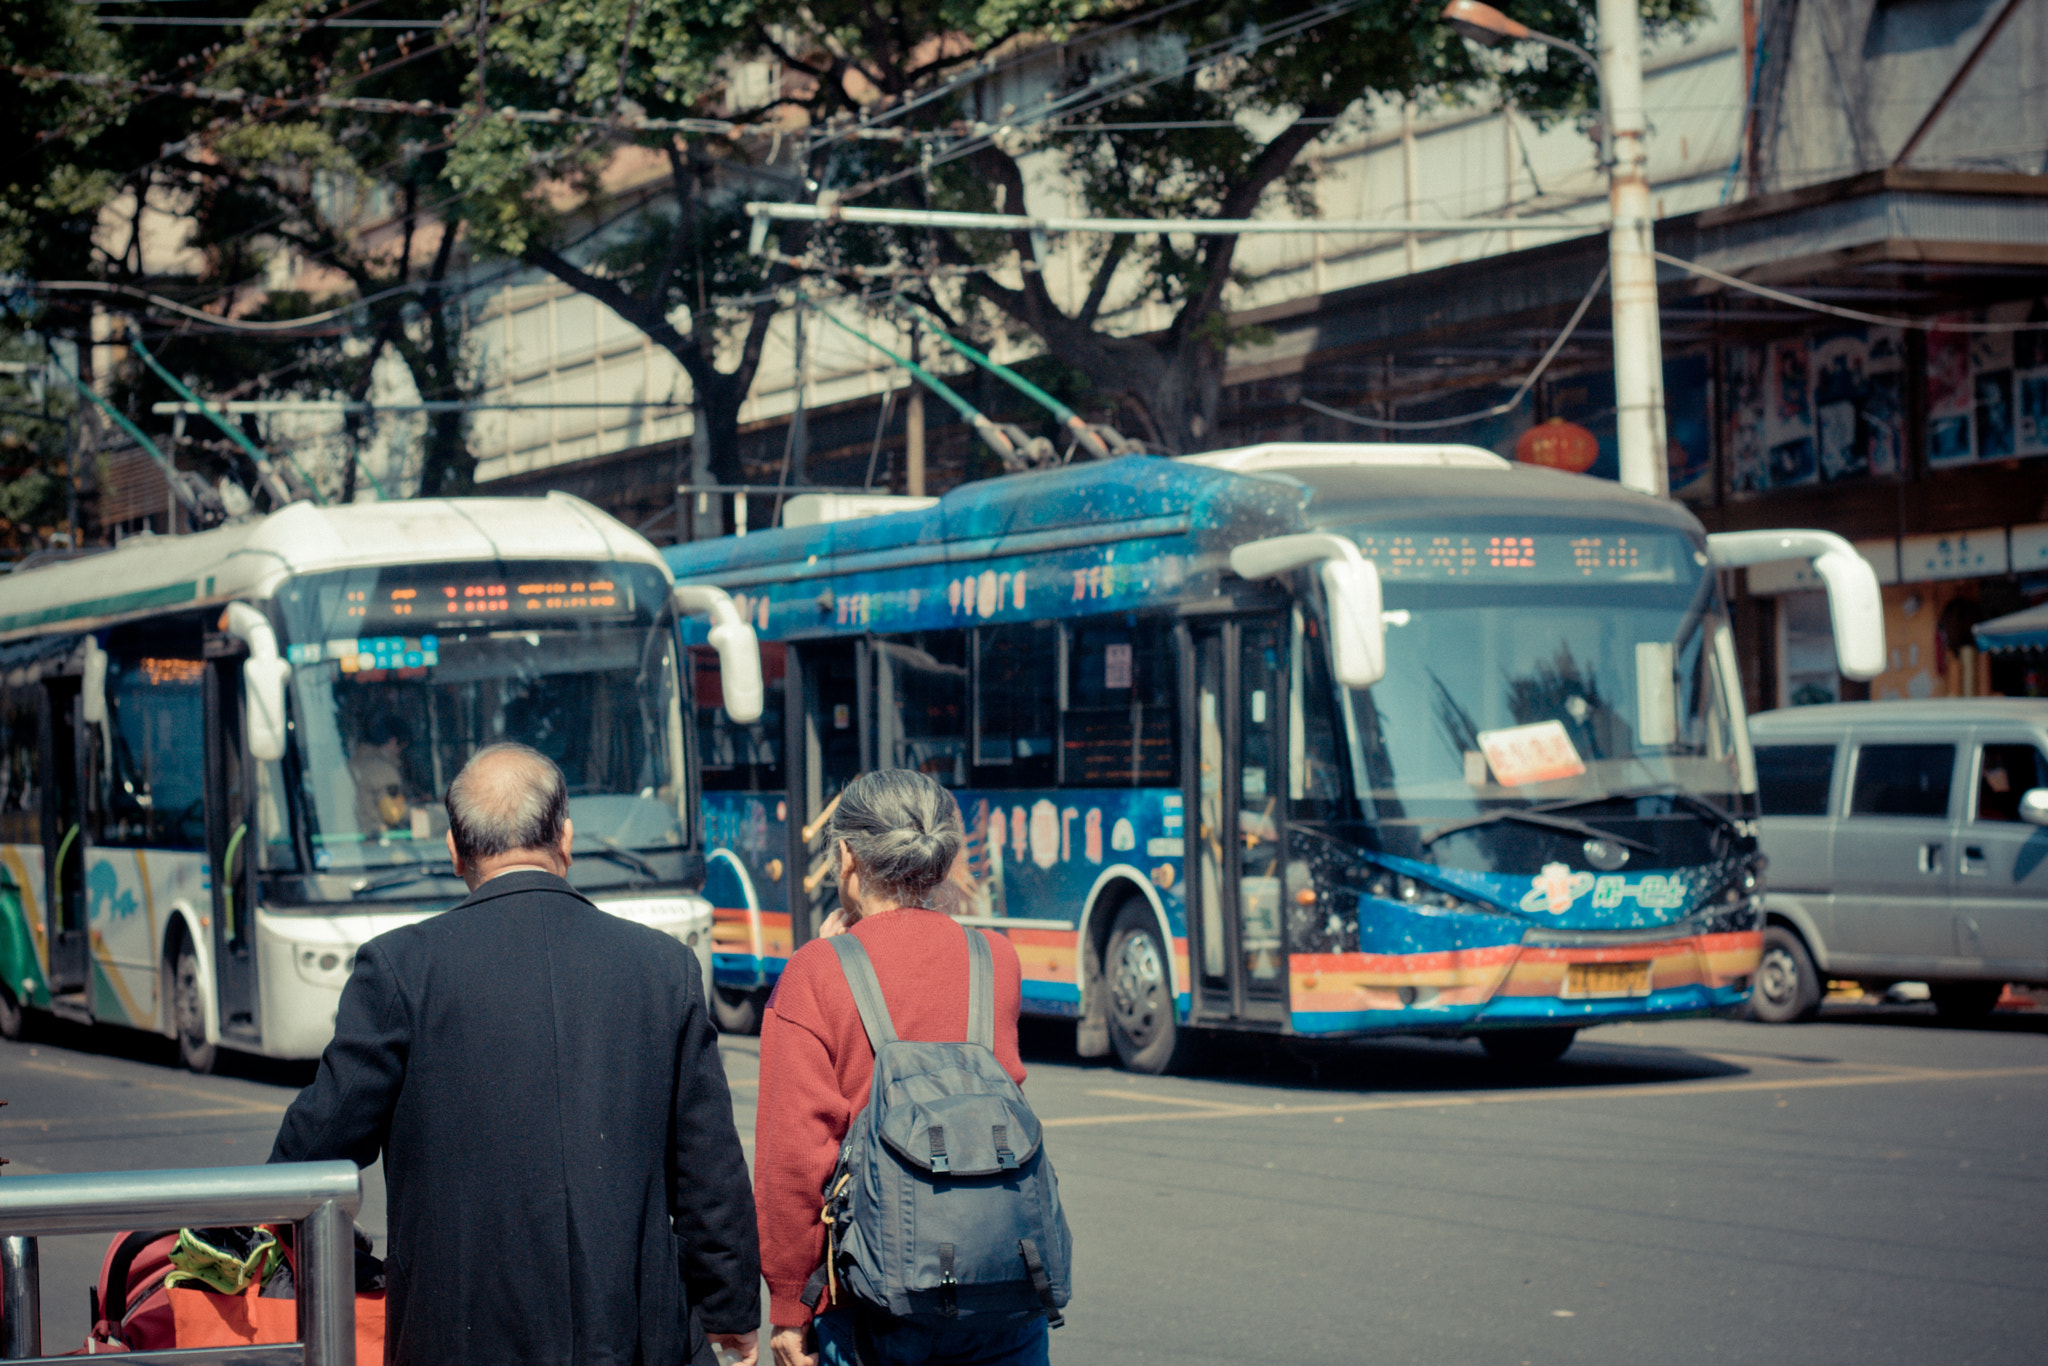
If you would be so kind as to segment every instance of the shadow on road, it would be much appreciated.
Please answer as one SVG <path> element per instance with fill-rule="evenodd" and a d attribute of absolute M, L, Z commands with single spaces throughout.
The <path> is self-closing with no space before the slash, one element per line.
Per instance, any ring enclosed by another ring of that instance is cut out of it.
<path fill-rule="evenodd" d="M 1421 1093 L 1568 1087 L 1616 1087 L 1741 1076 L 1750 1070 L 1739 1064 L 1676 1047 L 1611 1043 L 1596 1037 L 1579 1041 L 1559 1061 L 1547 1064 L 1505 1063 L 1489 1058 L 1474 1041 L 1394 1037 L 1329 1043 L 1239 1035 L 1208 1036 L 1188 1074 L 1237 1084 L 1292 1089 Z M 1070 1023 L 1031 1019 L 1020 1022 L 1020 1045 L 1025 1061 L 1114 1068 L 1114 1059 L 1078 1059 L 1074 1052 L 1074 1028 Z"/>
<path fill-rule="evenodd" d="M 116 1058 L 184 1072 L 175 1042 L 162 1036 L 134 1029 L 84 1026 L 34 1011 L 25 1013 L 22 1043 L 62 1049 L 80 1054 Z M 217 1053 L 214 1075 L 298 1090 L 311 1083 L 318 1065 L 315 1061 L 270 1059 L 222 1048 Z"/>

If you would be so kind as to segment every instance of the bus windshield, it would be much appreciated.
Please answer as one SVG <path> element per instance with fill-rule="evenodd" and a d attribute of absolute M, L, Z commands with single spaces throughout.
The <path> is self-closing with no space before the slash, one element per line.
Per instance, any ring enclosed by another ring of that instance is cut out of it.
<path fill-rule="evenodd" d="M 673 632 L 662 628 L 667 586 L 658 569 L 639 565 L 500 564 L 377 568 L 303 578 L 279 593 L 287 621 L 300 812 L 315 871 L 342 872 L 446 861 L 444 792 L 474 750 L 499 739 L 528 743 L 558 763 L 566 776 L 578 859 L 571 880 L 589 887 L 674 881 L 679 866 L 669 857 L 686 843 L 684 768 Z M 390 895 L 418 895 L 421 887 L 392 880 Z"/>
<path fill-rule="evenodd" d="M 1732 816 L 1742 811 L 1732 711 L 1716 662 L 1715 635 L 1722 623 L 1710 572 L 1690 538 L 1674 532 L 1600 529 L 1511 537 L 1440 535 L 1404 558 L 1396 538 L 1378 529 L 1357 539 L 1385 573 L 1385 605 L 1397 621 L 1388 628 L 1386 677 L 1370 688 L 1350 692 L 1348 728 L 1357 787 L 1388 848 L 1420 854 L 1443 828 L 1513 808 L 1587 822 L 1603 821 L 1600 805 L 1640 794 L 1678 792 L 1709 801 Z M 1526 844 L 1534 821 L 1523 818 L 1504 843 Z M 1573 842 L 1588 836 L 1559 828 Z"/>

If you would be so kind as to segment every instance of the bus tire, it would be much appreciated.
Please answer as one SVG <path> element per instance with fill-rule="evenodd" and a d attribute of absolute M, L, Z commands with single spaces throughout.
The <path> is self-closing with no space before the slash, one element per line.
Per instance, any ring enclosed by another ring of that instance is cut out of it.
<path fill-rule="evenodd" d="M 762 994 L 758 991 L 722 987 L 714 984 L 711 993 L 712 1012 L 720 1034 L 739 1036 L 757 1034 L 761 1028 Z"/>
<path fill-rule="evenodd" d="M 2004 983 L 1974 981 L 1928 982 L 1930 996 L 1940 1017 L 1950 1022 L 1965 1023 L 1982 1020 L 1993 1011 L 2003 992 Z"/>
<path fill-rule="evenodd" d="M 0 1038 L 18 1042 L 23 1036 L 26 1022 L 23 1008 L 14 994 L 5 984 L 0 984 Z"/>
<path fill-rule="evenodd" d="M 180 1062 L 189 1070 L 197 1074 L 211 1074 L 217 1062 L 218 1045 L 206 1041 L 204 1003 L 200 987 L 199 965 L 196 951 L 189 942 L 180 940 L 171 975 L 171 1019 L 176 1033 Z"/>
<path fill-rule="evenodd" d="M 1479 1035 L 1481 1044 L 1488 1057 L 1497 1062 L 1519 1066 L 1539 1066 L 1557 1061 L 1573 1044 L 1577 1031 L 1576 1027 L 1543 1027 L 1491 1031 Z"/>
<path fill-rule="evenodd" d="M 1184 1063 L 1188 1048 L 1186 1031 L 1179 1027 L 1168 958 L 1149 904 L 1139 899 L 1124 904 L 1113 924 L 1103 967 L 1107 990 L 1110 1040 L 1122 1067 L 1145 1074 L 1166 1074 Z"/>
<path fill-rule="evenodd" d="M 1770 925 L 1764 932 L 1762 953 L 1748 1006 L 1749 1018 L 1770 1024 L 1809 1021 L 1817 1015 L 1823 998 L 1820 982 L 1809 952 L 1797 933 L 1782 925 Z"/>

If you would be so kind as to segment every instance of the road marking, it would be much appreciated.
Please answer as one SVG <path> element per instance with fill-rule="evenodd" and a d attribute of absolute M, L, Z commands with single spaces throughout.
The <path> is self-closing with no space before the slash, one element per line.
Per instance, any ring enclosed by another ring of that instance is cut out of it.
<path fill-rule="evenodd" d="M 286 1106 L 275 1106 L 261 1100 L 241 1100 L 212 1092 L 202 1085 L 191 1085 L 182 1081 L 133 1081 L 132 1085 L 139 1092 L 175 1092 L 180 1096 L 196 1096 L 201 1100 L 210 1100 L 231 1106 L 241 1106 L 253 1114 L 283 1114 Z M 79 1081 L 123 1081 L 123 1077 L 54 1063 L 23 1063 L 23 1069 L 30 1071 L 47 1071 Z M 195 1114 L 216 1114 L 211 1110 L 195 1110 Z"/>
<path fill-rule="evenodd" d="M 1067 1127 L 1261 1116 L 1284 1117 L 1573 1100 L 1775 1092 L 1921 1082 L 1944 1082 L 2048 1076 L 2048 1066 L 1965 1070 L 1917 1069 L 1783 1080 L 1747 1079 L 1616 1088 L 1553 1088 L 1473 1094 L 1446 1094 L 1318 1104 L 1228 1104 L 1175 1098 L 1170 1102 L 1207 1108 L 1165 1112 L 1051 1117 L 1040 1120 L 1043 1127 Z"/>
<path fill-rule="evenodd" d="M 53 1126 L 71 1126 L 123 1122 L 153 1122 L 162 1120 L 230 1116 L 253 1116 L 284 1113 L 287 1107 L 280 1105 L 241 1106 L 157 1112 L 138 1112 L 93 1116 L 59 1116 L 43 1119 L 20 1118 L 0 1120 L 0 1129 L 48 1130 Z"/>
<path fill-rule="evenodd" d="M 1233 1112 L 1240 1112 L 1248 1107 L 1236 1102 L 1222 1102 L 1179 1096 L 1163 1096 L 1147 1093 L 1122 1090 L 1097 1089 L 1088 1091 L 1088 1095 L 1107 1098 L 1122 1099 L 1170 1106 L 1195 1107 Z"/>

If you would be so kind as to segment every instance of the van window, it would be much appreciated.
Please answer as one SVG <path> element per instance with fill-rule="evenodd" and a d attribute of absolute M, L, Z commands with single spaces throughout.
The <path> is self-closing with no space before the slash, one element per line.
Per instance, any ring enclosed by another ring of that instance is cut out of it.
<path fill-rule="evenodd" d="M 1938 817 L 1947 814 L 1955 751 L 1954 745 L 1918 744 L 1870 744 L 1860 747 L 1850 811 L 1855 815 Z"/>
<path fill-rule="evenodd" d="M 1836 749 L 1833 744 L 1761 745 L 1755 749 L 1759 801 L 1762 813 L 1767 816 L 1823 816 L 1827 814 Z"/>
<path fill-rule="evenodd" d="M 1976 820 L 2019 823 L 2020 799 L 2029 788 L 2048 787 L 2048 759 L 2032 744 L 1987 744 L 1982 747 L 1977 794 Z"/>

